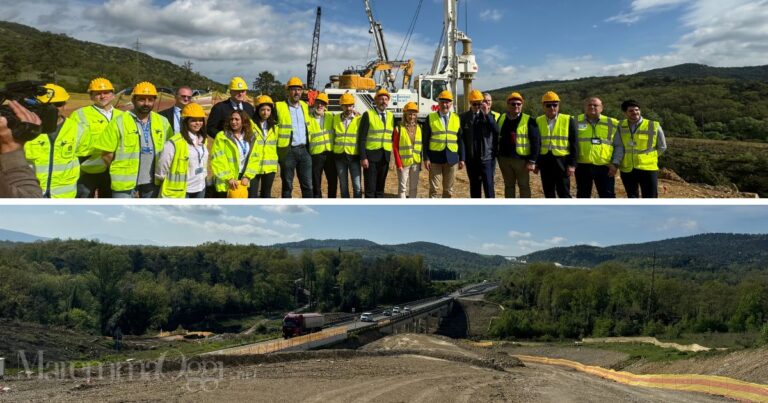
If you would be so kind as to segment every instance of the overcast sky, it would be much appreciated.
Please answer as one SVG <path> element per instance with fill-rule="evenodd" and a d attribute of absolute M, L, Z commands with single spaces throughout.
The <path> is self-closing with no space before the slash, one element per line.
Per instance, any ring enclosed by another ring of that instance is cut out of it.
<path fill-rule="evenodd" d="M 266 206 L 192 205 L 134 205 L 125 206 L 88 205 L 84 206 L 0 206 L 0 228 L 46 237 L 99 239 L 109 243 L 169 245 L 196 245 L 204 242 L 222 240 L 232 243 L 268 245 L 311 238 L 322 239 L 366 239 L 382 244 L 394 244 L 421 241 L 428 241 L 478 253 L 517 256 L 552 247 L 585 244 L 601 246 L 651 241 L 708 232 L 751 233 L 765 233 L 768 226 L 768 210 L 763 206 L 582 206 L 548 205 L 539 206 L 445 205 L 412 205 L 390 206 L 373 205 L 313 206 L 287 205 Z"/>
<path fill-rule="evenodd" d="M 569 79 L 587 76 L 625 74 L 689 62 L 720 66 L 768 65 L 768 0 L 604 0 L 580 1 L 460 0 L 459 26 L 472 38 L 480 69 L 476 86 L 486 90 L 543 79 Z M 323 9 L 317 85 L 324 86 L 330 74 L 338 74 L 348 66 L 364 64 L 375 56 L 362 0 L 107 0 L 42 0 L 4 1 L 0 3 L 0 18 L 106 45 L 129 47 L 139 38 L 144 52 L 179 64 L 191 59 L 194 69 L 219 82 L 227 82 L 232 75 L 243 75 L 249 83 L 260 71 L 269 70 L 284 82 L 293 74 L 305 79 L 317 5 Z M 417 73 L 428 71 L 441 31 L 443 1 L 437 0 L 371 0 L 375 17 L 382 22 L 391 58 L 396 57 L 420 1 L 422 6 L 405 58 L 415 58 Z"/>

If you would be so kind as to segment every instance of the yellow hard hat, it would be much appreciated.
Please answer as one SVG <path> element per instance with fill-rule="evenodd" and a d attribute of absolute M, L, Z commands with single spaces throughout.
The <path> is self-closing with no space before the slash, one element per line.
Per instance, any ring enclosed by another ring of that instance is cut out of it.
<path fill-rule="evenodd" d="M 158 94 L 156 88 L 152 83 L 148 82 L 139 82 L 134 88 L 132 92 L 132 96 L 157 96 Z"/>
<path fill-rule="evenodd" d="M 559 97 L 556 93 L 552 91 L 548 91 L 543 95 L 542 99 L 542 103 L 551 102 L 560 102 L 560 98 Z"/>
<path fill-rule="evenodd" d="M 319 93 L 315 99 L 315 101 L 321 101 L 325 103 L 327 106 L 329 103 L 329 99 L 327 94 L 325 93 Z"/>
<path fill-rule="evenodd" d="M 453 97 L 452 93 L 448 90 L 443 90 L 445 91 L 440 92 L 438 96 L 438 99 L 453 101 Z"/>
<path fill-rule="evenodd" d="M 406 103 L 403 109 L 403 112 L 418 112 L 418 107 L 416 103 L 414 102 L 410 102 Z"/>
<path fill-rule="evenodd" d="M 254 104 L 257 109 L 262 105 L 267 104 L 271 106 L 275 105 L 272 99 L 272 98 L 266 95 L 261 95 L 257 97 L 256 98 Z"/>
<path fill-rule="evenodd" d="M 524 101 L 524 99 L 522 95 L 520 93 L 516 92 L 513 92 L 508 95 L 507 100 L 508 101 L 515 99 L 522 101 Z"/>
<path fill-rule="evenodd" d="M 99 77 L 94 79 L 89 83 L 88 92 L 99 91 L 114 91 L 114 88 L 111 82 L 107 78 Z"/>
<path fill-rule="evenodd" d="M 300 78 L 294 76 L 289 79 L 286 85 L 287 88 L 294 87 L 303 87 L 303 83 Z"/>
<path fill-rule="evenodd" d="M 248 87 L 246 81 L 241 77 L 233 77 L 230 82 L 229 85 L 229 90 L 241 91 L 244 91 L 248 89 Z"/>
<path fill-rule="evenodd" d="M 355 100 L 353 95 L 349 93 L 345 93 L 341 95 L 340 100 L 340 105 L 353 105 L 355 104 Z"/>
<path fill-rule="evenodd" d="M 470 92 L 469 97 L 469 102 L 471 103 L 478 102 L 482 102 L 484 99 L 482 92 L 476 89 Z"/>
<path fill-rule="evenodd" d="M 244 186 L 241 182 L 238 182 L 236 190 L 228 189 L 227 194 L 227 198 L 248 198 L 248 187 Z"/>
<path fill-rule="evenodd" d="M 201 105 L 195 103 L 192 103 L 185 105 L 181 112 L 181 118 L 205 118 L 205 113 Z"/>
<path fill-rule="evenodd" d="M 38 101 L 42 103 L 55 103 L 64 102 L 68 101 L 70 97 L 68 93 L 64 88 L 60 86 L 55 84 L 50 83 L 43 86 L 47 90 L 46 94 L 37 97 Z"/>
<path fill-rule="evenodd" d="M 380 88 L 376 93 L 374 98 L 376 99 L 377 98 L 380 96 L 386 96 L 389 98 L 391 98 L 389 91 L 385 88 Z"/>

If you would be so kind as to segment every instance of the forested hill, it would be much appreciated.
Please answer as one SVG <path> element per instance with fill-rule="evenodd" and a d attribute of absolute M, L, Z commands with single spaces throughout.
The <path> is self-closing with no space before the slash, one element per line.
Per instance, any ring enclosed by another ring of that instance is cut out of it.
<path fill-rule="evenodd" d="M 77 92 L 84 92 L 90 80 L 98 75 L 109 78 L 118 90 L 134 85 L 136 81 L 151 80 L 156 86 L 173 87 L 183 84 L 190 85 L 194 88 L 213 88 L 222 89 L 222 85 L 193 71 L 195 66 L 182 67 L 165 60 L 157 59 L 143 53 L 126 48 L 107 46 L 74 39 L 65 35 L 45 32 L 20 24 L 0 20 L 0 82 L 5 83 L 25 79 L 51 81 L 56 80 L 58 84 Z"/>
<path fill-rule="evenodd" d="M 306 249 L 341 249 L 345 251 L 355 251 L 364 256 L 375 257 L 383 257 L 390 254 L 422 255 L 432 269 L 452 270 L 460 272 L 465 272 L 483 269 L 492 269 L 508 262 L 504 257 L 496 255 L 492 256 L 469 252 L 429 242 L 419 242 L 391 245 L 381 245 L 370 241 L 353 239 L 349 240 L 338 240 L 334 239 L 322 240 L 309 239 L 299 242 L 276 244 L 272 247 L 285 248 L 290 253 L 296 254 Z"/>
<path fill-rule="evenodd" d="M 528 262 L 556 262 L 567 266 L 592 267 L 604 262 L 611 261 L 624 262 L 636 267 L 651 267 L 654 253 L 656 254 L 656 266 L 661 267 L 694 270 L 712 270 L 749 269 L 768 270 L 768 234 L 751 235 L 741 234 L 711 233 L 644 243 L 619 245 L 607 247 L 598 247 L 583 245 L 546 249 L 519 258 Z"/>
<path fill-rule="evenodd" d="M 512 91 L 520 91 L 527 101 L 523 111 L 536 116 L 542 113 L 539 100 L 544 92 L 552 90 L 558 93 L 562 101 L 561 112 L 575 115 L 582 112 L 581 104 L 584 98 L 595 95 L 603 99 L 606 116 L 621 117 L 620 104 L 623 100 L 631 98 L 641 102 L 644 116 L 660 121 L 668 136 L 716 139 L 732 139 L 768 142 L 768 66 L 729 68 L 718 68 L 694 64 L 684 64 L 667 68 L 657 69 L 635 74 L 606 77 L 592 77 L 566 81 L 552 81 L 534 82 L 490 91 L 494 97 L 494 108 L 501 111 L 506 110 L 505 98 Z"/>

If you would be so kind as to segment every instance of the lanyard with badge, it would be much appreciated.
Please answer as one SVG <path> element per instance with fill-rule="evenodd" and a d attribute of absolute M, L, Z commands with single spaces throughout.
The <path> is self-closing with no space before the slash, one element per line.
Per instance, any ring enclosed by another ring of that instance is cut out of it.
<path fill-rule="evenodd" d="M 236 138 L 235 139 L 238 145 L 238 147 L 240 151 L 240 163 L 242 166 L 247 156 L 248 150 L 248 145 L 244 138 L 241 140 Z"/>
<path fill-rule="evenodd" d="M 151 126 L 147 127 L 141 122 L 139 122 L 141 126 L 142 132 L 144 139 L 144 144 L 141 148 L 141 154 L 153 154 L 153 149 L 151 146 L 150 134 Z M 146 125 L 150 125 L 149 120 Z"/>
<path fill-rule="evenodd" d="M 199 151 L 197 146 L 196 143 L 193 147 L 198 157 L 198 167 L 195 169 L 194 174 L 196 175 L 200 175 L 204 173 L 203 161 L 205 154 L 205 152 L 204 145 L 201 145 Z"/>

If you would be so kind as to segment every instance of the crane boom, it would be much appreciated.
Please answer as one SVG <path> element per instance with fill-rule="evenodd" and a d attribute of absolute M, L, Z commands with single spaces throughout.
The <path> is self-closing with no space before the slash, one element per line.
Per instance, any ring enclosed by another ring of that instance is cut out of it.
<path fill-rule="evenodd" d="M 382 63 L 388 63 L 389 61 L 388 52 L 385 44 L 382 25 L 374 19 L 372 10 L 370 6 L 369 0 L 364 0 L 365 9 L 369 21 L 370 27 L 369 33 L 373 35 L 377 50 L 378 61 Z M 387 77 L 388 87 L 393 88 L 394 86 L 394 78 L 392 75 L 391 70 L 385 70 Z"/>
<path fill-rule="evenodd" d="M 319 50 L 320 31 L 321 13 L 321 7 L 317 7 L 316 19 L 311 52 L 310 61 L 307 65 L 307 88 L 311 89 L 315 89 L 316 72 L 317 66 L 317 62 Z"/>

